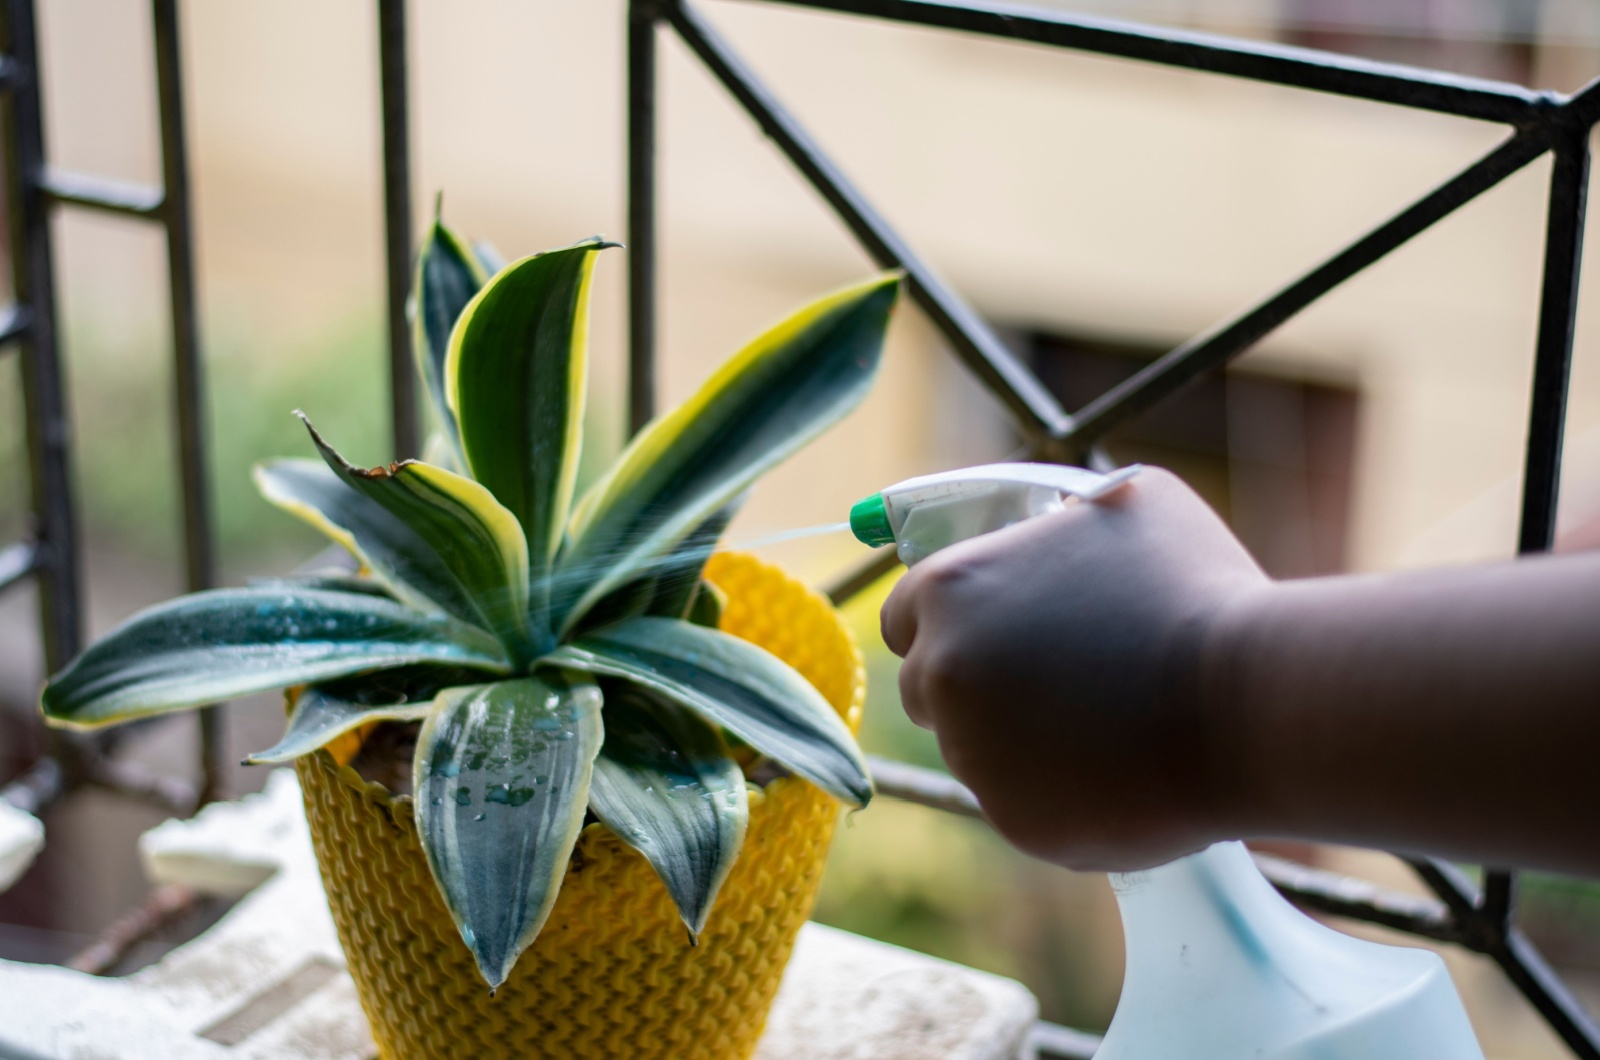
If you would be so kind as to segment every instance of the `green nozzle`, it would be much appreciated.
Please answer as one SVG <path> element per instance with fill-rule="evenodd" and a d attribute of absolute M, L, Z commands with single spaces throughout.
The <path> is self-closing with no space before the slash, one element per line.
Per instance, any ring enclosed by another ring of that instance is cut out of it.
<path fill-rule="evenodd" d="M 875 547 L 891 544 L 896 540 L 881 493 L 874 493 L 856 503 L 850 511 L 850 528 L 855 537 L 868 546 Z"/>

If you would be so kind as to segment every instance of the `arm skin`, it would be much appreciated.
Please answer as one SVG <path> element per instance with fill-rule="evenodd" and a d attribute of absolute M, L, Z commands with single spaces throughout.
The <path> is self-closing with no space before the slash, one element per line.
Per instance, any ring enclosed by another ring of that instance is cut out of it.
<path fill-rule="evenodd" d="M 975 791 L 989 819 L 1008 840 L 1034 856 L 1074 869 L 1129 870 L 1157 864 L 1227 838 L 1286 838 L 1368 845 L 1498 865 L 1514 865 L 1600 876 L 1600 553 L 1547 556 L 1479 567 L 1274 582 L 1264 575 L 1213 512 L 1174 476 L 1152 468 L 1109 497 L 953 546 L 922 562 L 903 578 L 882 609 L 884 641 L 906 660 L 899 682 L 911 720 L 936 732 L 949 769 Z"/>

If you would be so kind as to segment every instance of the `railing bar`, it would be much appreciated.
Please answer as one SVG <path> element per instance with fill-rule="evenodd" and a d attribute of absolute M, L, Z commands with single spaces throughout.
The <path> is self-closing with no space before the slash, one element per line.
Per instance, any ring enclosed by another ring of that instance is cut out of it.
<path fill-rule="evenodd" d="M 1597 76 L 1567 98 L 1563 108 L 1568 121 L 1584 127 L 1593 126 L 1600 117 L 1600 76 Z"/>
<path fill-rule="evenodd" d="M 1041 1060 L 1091 1060 L 1103 1042 L 1099 1036 L 1044 1021 L 1037 1021 L 1029 1035 L 1029 1055 L 1037 1057 Z"/>
<path fill-rule="evenodd" d="M 1600 1060 L 1600 1027 L 1544 958 L 1519 929 L 1510 928 L 1501 945 L 1489 953 L 1506 975 L 1555 1032 L 1583 1060 Z"/>
<path fill-rule="evenodd" d="M 174 356 L 175 412 L 183 512 L 185 581 L 190 592 L 213 588 L 217 579 L 208 447 L 208 408 L 198 315 L 182 72 L 182 53 L 177 0 L 151 0 L 163 179 L 166 199 L 160 216 L 166 227 L 170 313 Z M 228 765 L 222 707 L 212 706 L 200 711 L 202 802 L 222 796 Z"/>
<path fill-rule="evenodd" d="M 1574 120 L 1562 126 L 1556 135 L 1547 214 L 1545 257 L 1530 410 L 1518 552 L 1525 554 L 1546 551 L 1554 545 L 1569 382 L 1575 332 L 1590 163 L 1590 129 Z M 1487 870 L 1480 912 L 1499 942 L 1488 951 L 1522 993 L 1579 1056 L 1600 1059 L 1600 1030 L 1531 944 L 1513 926 L 1516 874 L 1505 870 Z M 1586 105 L 1595 92 L 1591 87 L 1577 98 Z"/>
<path fill-rule="evenodd" d="M 1589 129 L 1579 126 L 1563 128 L 1555 143 L 1547 217 L 1546 243 L 1538 335 L 1532 386 L 1519 544 L 1521 553 L 1545 551 L 1553 546 L 1568 390 L 1576 320 L 1589 169 Z"/>
<path fill-rule="evenodd" d="M 1257 867 L 1279 892 L 1301 907 L 1322 913 L 1374 924 L 1443 942 L 1461 943 L 1463 934 L 1444 902 L 1383 889 L 1367 881 L 1307 866 L 1268 854 L 1252 852 Z"/>
<path fill-rule="evenodd" d="M 1524 131 L 1514 135 L 1464 171 L 1254 307 L 1182 345 L 1091 402 L 1074 416 L 1074 425 L 1064 441 L 1070 447 L 1083 449 L 1119 426 L 1242 353 L 1314 301 L 1538 157 L 1549 147 L 1542 134 Z"/>
<path fill-rule="evenodd" d="M 629 434 L 634 434 L 653 418 L 655 409 L 657 338 L 657 100 L 658 82 L 656 68 L 658 13 L 655 0 L 630 0 L 627 48 L 628 74 L 628 219 L 629 317 L 628 400 Z"/>
<path fill-rule="evenodd" d="M 1538 118 L 1541 109 L 1558 98 L 1523 86 L 1265 42 L 1244 41 L 1191 31 L 1150 26 L 1113 19 L 979 0 L 761 0 L 796 7 L 865 16 L 1101 54 L 1483 120 L 1519 125 Z"/>
<path fill-rule="evenodd" d="M 895 569 L 901 563 L 894 547 L 884 547 L 874 552 L 869 558 L 821 590 L 835 606 L 842 606 Z"/>
<path fill-rule="evenodd" d="M 39 759 L 24 773 L 0 789 L 0 802 L 6 802 L 18 809 L 36 816 L 62 796 L 66 787 L 66 772 L 55 758 L 47 756 Z"/>
<path fill-rule="evenodd" d="M 1600 1060 L 1600 1030 L 1524 935 L 1505 921 L 1488 917 L 1478 888 L 1455 865 L 1433 858 L 1406 859 L 1421 879 L 1445 902 L 1462 931 L 1461 945 L 1494 958 L 1511 981 L 1574 1052 L 1587 1060 Z"/>
<path fill-rule="evenodd" d="M 83 615 L 73 484 L 70 463 L 71 430 L 55 324 L 53 259 L 47 198 L 38 182 L 45 160 L 37 62 L 37 45 L 33 6 L 30 0 L 1 0 L 5 16 L 0 51 L 11 58 L 16 75 L 14 91 L 0 97 L 9 149 L 5 153 L 10 245 L 16 302 L 29 308 L 30 317 L 21 350 L 21 370 L 31 475 L 31 496 L 39 545 L 40 611 L 46 670 L 52 672 L 66 664 L 80 650 Z"/>
<path fill-rule="evenodd" d="M 385 254 L 392 430 L 395 459 L 419 457 L 421 444 L 410 328 L 405 310 L 410 287 L 413 239 L 406 16 L 406 0 L 378 0 L 378 17 L 383 147 Z"/>
<path fill-rule="evenodd" d="M 213 587 L 216 578 L 208 464 L 207 403 L 199 336 L 193 246 L 179 30 L 176 0 L 152 0 L 163 173 L 167 196 L 164 218 L 167 229 L 168 273 L 174 351 L 180 471 L 184 504 L 186 582 L 191 591 Z"/>
<path fill-rule="evenodd" d="M 1454 919 L 1461 924 L 1469 924 L 1478 918 L 1479 890 L 1464 873 L 1451 864 L 1434 858 L 1421 857 L 1409 858 L 1402 859 L 1417 875 L 1445 903 Z M 1466 943 L 1473 948 L 1483 950 L 1474 944 Z"/>
<path fill-rule="evenodd" d="M 1288 898 L 1316 911 L 1371 923 L 1446 942 L 1466 944 L 1460 925 L 1451 917 L 1449 904 L 1385 890 L 1367 882 L 1298 864 L 1268 855 L 1253 854 L 1256 864 L 1270 882 Z M 985 820 L 975 795 L 960 782 L 944 773 L 877 756 L 867 757 L 878 794 L 971 819 Z"/>
<path fill-rule="evenodd" d="M 126 912 L 109 926 L 87 947 L 68 959 L 63 966 L 78 972 L 99 976 L 108 975 L 142 942 L 195 910 L 203 899 L 202 895 L 183 884 L 166 884 L 155 889 L 137 906 Z"/>
<path fill-rule="evenodd" d="M 38 568 L 39 553 L 37 546 L 30 542 L 17 542 L 0 549 L 0 593 L 19 583 Z"/>
<path fill-rule="evenodd" d="M 1014 356 L 983 321 L 905 243 L 702 16 L 683 0 L 670 0 L 663 6 L 679 35 L 822 196 L 881 267 L 905 269 L 910 293 L 962 358 L 1032 434 L 1055 438 L 1067 430 L 1071 421 L 1049 390 Z"/>
<path fill-rule="evenodd" d="M 1509 926 L 1513 917 L 1517 886 L 1516 874 L 1511 870 L 1485 868 L 1480 909 L 1482 915 L 1490 922 L 1503 928 Z"/>
<path fill-rule="evenodd" d="M 161 220 L 166 199 L 165 190 L 159 187 L 47 167 L 41 179 L 41 187 L 52 201 L 146 220 Z"/>
<path fill-rule="evenodd" d="M 941 772 L 878 756 L 868 755 L 868 763 L 877 793 L 933 809 L 979 820 L 985 820 L 975 795 L 959 781 Z"/>
<path fill-rule="evenodd" d="M 1484 917 L 1479 890 L 1455 865 L 1432 858 L 1406 859 L 1414 871 L 1449 906 L 1457 923 L 1463 926 L 1462 945 L 1493 958 L 1505 974 L 1570 1048 L 1585 1060 L 1600 1060 L 1600 1029 L 1520 930 Z"/>

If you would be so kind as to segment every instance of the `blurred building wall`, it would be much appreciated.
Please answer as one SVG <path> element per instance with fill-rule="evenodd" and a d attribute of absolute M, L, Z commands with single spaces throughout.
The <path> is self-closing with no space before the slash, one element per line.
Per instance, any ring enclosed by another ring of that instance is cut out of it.
<path fill-rule="evenodd" d="M 719 23 L 891 219 L 993 321 L 1171 345 L 1261 297 L 1489 150 L 1503 133 L 1484 124 L 1107 60 L 745 3 L 709 4 Z M 187 51 L 207 328 L 246 334 L 263 350 L 356 316 L 381 320 L 379 180 L 372 11 L 364 4 L 211 2 L 186 5 Z M 1351 560 L 1360 569 L 1394 565 L 1420 536 L 1516 475 L 1525 424 L 1547 163 L 1535 164 L 1270 337 L 1246 363 L 1356 386 L 1364 399 Z M 568 0 L 458 4 L 417 2 L 412 33 L 419 223 L 442 190 L 447 218 L 515 255 L 598 232 L 622 236 L 622 5 Z M 717 359 L 789 306 L 871 267 L 824 209 L 678 45 L 667 45 L 663 76 L 665 398 L 681 398 Z M 155 165 L 142 6 L 120 0 L 54 0 L 45 14 L 52 152 L 63 165 L 150 176 Z M 936 340 L 910 311 L 903 314 L 886 378 L 868 408 L 763 488 L 750 521 L 776 526 L 833 518 L 850 499 L 896 475 L 941 464 Z M 100 330 L 160 331 L 163 311 L 146 264 L 157 248 L 100 219 L 64 223 L 67 310 L 101 319 Z M 600 393 L 618 394 L 624 269 L 620 253 L 601 267 L 596 332 Z M 1600 424 L 1600 354 L 1584 328 L 1574 383 L 1573 434 Z M 1540 77 L 1570 89 L 1596 63 L 1570 46 L 1552 50 Z M 1438 559 L 1507 552 L 1509 521 L 1492 534 L 1437 547 Z"/>

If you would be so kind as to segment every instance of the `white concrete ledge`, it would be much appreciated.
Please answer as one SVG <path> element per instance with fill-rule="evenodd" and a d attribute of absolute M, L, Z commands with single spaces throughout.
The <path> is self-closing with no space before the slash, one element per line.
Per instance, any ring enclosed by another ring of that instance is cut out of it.
<path fill-rule="evenodd" d="M 122 979 L 99 978 L 59 968 L 0 961 L 0 1060 L 371 1060 L 375 1051 L 327 911 L 292 772 L 275 772 L 262 796 L 208 808 L 190 822 L 168 822 L 146 834 L 140 849 L 156 882 L 180 883 L 212 893 L 235 894 L 260 885 L 211 930 L 144 971 Z M 1018 1060 L 1036 1016 L 1036 1003 L 1027 989 L 1012 981 L 814 924 L 806 924 L 781 988 L 756 1060 Z"/>
<path fill-rule="evenodd" d="M 0 892 L 7 890 L 30 867 L 44 843 L 44 828 L 38 819 L 0 798 Z"/>

